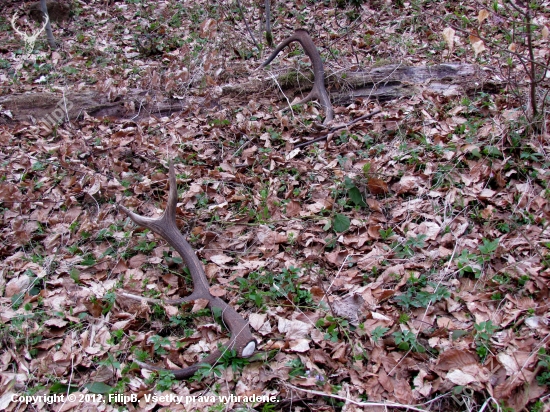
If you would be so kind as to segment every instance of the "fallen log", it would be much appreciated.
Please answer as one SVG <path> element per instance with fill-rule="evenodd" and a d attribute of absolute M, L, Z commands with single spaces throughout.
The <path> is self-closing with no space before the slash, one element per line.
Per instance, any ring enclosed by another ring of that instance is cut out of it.
<path fill-rule="evenodd" d="M 475 65 L 450 63 L 431 66 L 407 66 L 397 65 L 378 67 L 367 70 L 342 72 L 329 74 L 330 98 L 334 104 L 344 105 L 359 99 L 370 99 L 383 101 L 421 94 L 424 90 L 443 95 L 469 95 L 474 92 L 498 92 L 503 85 L 489 80 L 487 75 Z M 75 92 L 70 91 L 66 94 L 41 92 L 0 96 L 0 123 L 15 122 L 44 122 L 74 120 L 86 114 L 95 117 L 109 117 L 119 119 L 138 119 L 153 116 L 166 116 L 184 111 L 193 101 L 204 106 L 207 99 L 202 97 L 189 96 L 186 100 L 172 99 L 148 95 L 147 91 L 131 90 L 116 101 L 109 101 L 104 93 L 92 90 Z M 268 78 L 221 86 L 222 93 L 218 103 L 224 108 L 235 104 L 234 99 L 245 96 L 248 100 L 251 94 L 276 95 L 271 86 L 274 80 Z M 290 94 L 311 89 L 313 82 L 309 83 L 300 79 L 300 86 L 290 80 L 299 73 L 286 71 L 275 77 L 284 91 Z"/>

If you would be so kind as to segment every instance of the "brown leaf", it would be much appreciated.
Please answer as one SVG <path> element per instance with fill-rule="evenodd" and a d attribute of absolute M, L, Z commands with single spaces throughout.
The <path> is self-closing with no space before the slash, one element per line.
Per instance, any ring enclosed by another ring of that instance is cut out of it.
<path fill-rule="evenodd" d="M 347 353 L 347 344 L 343 342 L 340 342 L 337 346 L 333 352 L 332 356 L 332 360 L 333 359 L 337 360 L 342 363 L 347 363 L 348 360 L 346 355 Z"/>
<path fill-rule="evenodd" d="M 139 268 L 144 265 L 147 261 L 148 257 L 146 255 L 142 254 L 137 254 L 129 259 L 128 264 L 129 267 L 133 269 L 138 268 Z"/>
<path fill-rule="evenodd" d="M 437 362 L 436 369 L 443 372 L 463 367 L 469 365 L 478 364 L 478 357 L 469 351 L 457 349 L 451 349 L 445 351 L 440 354 Z"/>
<path fill-rule="evenodd" d="M 478 23 L 481 25 L 485 19 L 486 20 L 489 16 L 489 11 L 485 9 L 483 9 L 479 11 L 477 19 L 478 19 Z"/>
<path fill-rule="evenodd" d="M 397 194 L 412 193 L 416 192 L 421 181 L 418 177 L 409 175 L 407 176 L 403 176 L 398 183 L 392 185 L 392 190 Z"/>
<path fill-rule="evenodd" d="M 302 208 L 301 203 L 297 202 L 298 201 L 291 200 L 286 206 L 286 212 L 287 216 L 291 217 L 298 216 L 302 210 Z"/>
<path fill-rule="evenodd" d="M 369 178 L 367 182 L 367 185 L 370 192 L 371 193 L 375 195 L 383 195 L 389 193 L 389 189 L 387 185 L 383 180 L 376 178 Z"/>
<path fill-rule="evenodd" d="M 52 319 L 50 319 L 45 322 L 44 321 L 44 325 L 50 327 L 61 328 L 65 327 L 68 323 L 68 322 L 62 319 L 56 318 Z"/>
<path fill-rule="evenodd" d="M 220 297 L 225 295 L 227 293 L 227 289 L 224 288 L 219 285 L 214 285 L 209 288 L 209 290 L 212 295 L 216 297 Z"/>
<path fill-rule="evenodd" d="M 350 324 L 354 326 L 358 326 L 359 320 L 360 310 L 364 302 L 363 298 L 359 295 L 350 295 L 345 297 L 337 297 L 332 304 L 332 308 L 337 316 L 342 317 L 349 320 Z"/>
<path fill-rule="evenodd" d="M 349 254 L 349 252 L 345 251 L 333 251 L 335 252 L 327 253 L 324 255 L 326 260 L 331 263 L 337 266 L 343 265 L 342 264 Z"/>
<path fill-rule="evenodd" d="M 288 347 L 290 351 L 297 352 L 307 352 L 309 349 L 309 339 L 298 339 L 296 340 L 292 340 L 288 342 Z"/>
<path fill-rule="evenodd" d="M 453 53 L 452 52 L 454 48 L 454 40 L 455 30 L 450 27 L 448 27 L 443 30 L 443 37 L 446 43 L 449 50 L 449 53 Z"/>
<path fill-rule="evenodd" d="M 192 309 L 191 312 L 194 313 L 198 312 L 200 310 L 205 309 L 208 305 L 209 301 L 206 299 L 197 299 L 193 301 L 194 304 Z"/>
<path fill-rule="evenodd" d="M 372 198 L 368 198 L 367 197 L 366 202 L 370 209 L 376 212 L 382 213 L 382 207 L 381 203 L 377 200 Z"/>
<path fill-rule="evenodd" d="M 19 293 L 23 292 L 29 286 L 30 282 L 30 277 L 26 275 L 24 275 L 11 279 L 6 285 L 5 292 L 5 296 L 10 298 Z"/>

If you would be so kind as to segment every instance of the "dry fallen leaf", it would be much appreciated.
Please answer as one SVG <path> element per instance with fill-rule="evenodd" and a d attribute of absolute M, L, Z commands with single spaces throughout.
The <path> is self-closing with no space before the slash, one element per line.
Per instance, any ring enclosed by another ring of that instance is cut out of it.
<path fill-rule="evenodd" d="M 447 44 L 447 46 L 449 50 L 449 54 L 453 52 L 454 46 L 454 40 L 455 30 L 450 27 L 448 27 L 443 30 L 443 37 Z"/>
<path fill-rule="evenodd" d="M 475 58 L 477 58 L 479 54 L 486 50 L 485 46 L 483 41 L 478 37 L 474 35 L 470 35 L 469 38 L 470 41 L 475 54 Z"/>
<path fill-rule="evenodd" d="M 300 353 L 307 352 L 309 349 L 309 340 L 307 339 L 295 339 L 297 340 L 292 340 L 288 342 L 288 346 L 290 351 L 297 352 L 302 352 Z"/>
<path fill-rule="evenodd" d="M 375 195 L 383 195 L 389 193 L 389 189 L 387 185 L 383 180 L 376 178 L 369 178 L 367 182 L 367 185 L 370 192 Z"/>
<path fill-rule="evenodd" d="M 489 16 L 489 11 L 485 9 L 481 9 L 478 15 L 478 23 L 481 25 L 485 19 L 486 20 Z"/>

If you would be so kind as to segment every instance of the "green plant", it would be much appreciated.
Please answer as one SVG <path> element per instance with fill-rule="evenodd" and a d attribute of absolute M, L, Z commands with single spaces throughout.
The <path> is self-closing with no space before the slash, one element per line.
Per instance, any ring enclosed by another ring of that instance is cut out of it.
<path fill-rule="evenodd" d="M 112 353 L 107 353 L 107 358 L 100 361 L 97 363 L 100 365 L 112 368 L 113 370 L 118 369 L 120 369 L 121 365 L 119 361 L 114 357 Z"/>
<path fill-rule="evenodd" d="M 270 215 L 268 203 L 269 191 L 269 186 L 265 186 L 259 190 L 260 198 L 260 204 L 256 212 L 256 218 L 259 223 L 266 223 L 269 221 Z"/>
<path fill-rule="evenodd" d="M 116 344 L 120 343 L 124 335 L 124 330 L 120 329 L 116 330 L 114 330 L 111 332 L 111 336 L 108 340 L 108 343 L 112 345 L 116 345 Z"/>
<path fill-rule="evenodd" d="M 422 248 L 425 246 L 424 240 L 428 237 L 424 234 L 421 234 L 415 237 L 411 237 L 407 238 L 405 242 L 401 244 L 397 243 L 397 242 L 392 244 L 392 248 L 395 252 L 398 257 L 403 259 L 412 257 L 415 253 L 415 250 Z"/>
<path fill-rule="evenodd" d="M 371 332 L 371 336 L 374 342 L 377 343 L 386 333 L 389 329 L 389 328 L 378 326 Z"/>
<path fill-rule="evenodd" d="M 460 274 L 471 273 L 475 274 L 475 278 L 479 278 L 482 273 L 484 265 L 491 260 L 499 244 L 499 240 L 498 238 L 492 241 L 484 238 L 482 240 L 483 244 L 478 247 L 480 254 L 475 254 L 471 253 L 465 249 L 456 257 L 457 265 Z"/>
<path fill-rule="evenodd" d="M 327 230 L 332 226 L 335 232 L 340 233 L 344 232 L 348 230 L 351 224 L 350 218 L 345 215 L 337 213 L 332 220 L 327 223 L 323 229 L 323 230 Z"/>
<path fill-rule="evenodd" d="M 165 346 L 170 347 L 171 345 L 170 339 L 166 337 L 162 337 L 158 335 L 152 335 L 148 340 L 149 342 L 153 344 L 153 346 L 154 350 L 157 355 L 166 355 L 167 353 L 166 349 L 164 348 Z"/>
<path fill-rule="evenodd" d="M 158 372 L 158 377 L 156 385 L 157 390 L 161 392 L 168 390 L 170 390 L 174 384 L 178 382 L 175 378 L 174 374 L 169 371 L 163 370 L 159 371 Z"/>
<path fill-rule="evenodd" d="M 488 354 L 490 349 L 489 346 L 490 340 L 493 335 L 498 328 L 497 326 L 493 324 L 491 320 L 483 322 L 474 324 L 475 334 L 474 339 L 476 343 L 476 351 L 481 358 L 485 359 Z"/>
<path fill-rule="evenodd" d="M 399 315 L 398 322 L 401 324 L 405 324 L 410 320 L 410 316 L 406 313 L 402 313 Z"/>
<path fill-rule="evenodd" d="M 540 348 L 538 352 L 539 361 L 538 365 L 543 369 L 536 378 L 539 385 L 543 385 L 550 386 L 550 355 L 546 353 L 545 348 Z"/>
<path fill-rule="evenodd" d="M 431 304 L 450 297 L 450 291 L 445 287 L 435 282 L 428 282 L 426 276 L 423 275 L 418 278 L 410 277 L 407 281 L 408 288 L 403 294 L 399 295 L 394 298 L 397 303 L 406 310 L 408 310 L 412 307 L 416 308 L 425 307 Z"/>
<path fill-rule="evenodd" d="M 422 353 L 426 351 L 424 347 L 418 342 L 416 337 L 414 333 L 408 330 L 401 331 L 395 332 L 391 335 L 394 337 L 397 347 L 401 350 L 406 351 L 411 350 L 415 352 Z"/>
<path fill-rule="evenodd" d="M 276 293 L 273 293 L 270 288 L 273 283 L 274 275 L 273 273 L 265 270 L 251 272 L 246 278 L 237 278 L 236 281 L 239 285 L 240 295 L 242 296 L 238 303 L 242 304 L 247 301 L 251 301 L 259 308 L 264 308 L 269 299 L 275 299 L 280 294 Z"/>
<path fill-rule="evenodd" d="M 296 358 L 286 363 L 286 366 L 290 367 L 289 376 L 294 377 L 305 377 L 307 374 L 305 367 L 305 366 L 299 358 Z"/>
<path fill-rule="evenodd" d="M 104 306 L 102 312 L 104 315 L 108 313 L 112 308 L 116 300 L 116 294 L 113 290 L 106 292 L 103 298 Z"/>
<path fill-rule="evenodd" d="M 281 297 L 297 305 L 309 305 L 313 304 L 313 298 L 311 294 L 308 290 L 302 289 L 299 279 L 300 268 L 289 267 L 291 268 L 285 268 L 276 274 L 270 271 L 264 270 L 251 272 L 246 278 L 237 278 L 236 281 L 238 283 L 242 298 L 239 301 L 239 305 L 251 300 L 258 308 L 265 308 L 270 301 L 278 301 Z"/>
<path fill-rule="evenodd" d="M 390 227 L 386 228 L 388 229 L 380 229 L 379 231 L 380 237 L 381 235 L 382 240 L 387 240 L 394 235 L 395 235 L 392 228 Z"/>
<path fill-rule="evenodd" d="M 248 359 L 239 357 L 235 349 L 229 350 L 219 343 L 218 348 L 222 352 L 222 356 L 218 360 L 216 365 L 212 365 L 205 363 L 199 364 L 199 368 L 190 380 L 193 381 L 199 382 L 208 377 L 213 376 L 221 377 L 224 369 L 231 367 L 234 372 L 239 372 L 250 363 Z"/>
<path fill-rule="evenodd" d="M 367 205 L 365 201 L 361 192 L 353 180 L 346 176 L 344 180 L 344 185 L 347 190 L 348 197 L 354 205 L 361 207 L 366 207 Z"/>
<path fill-rule="evenodd" d="M 192 323 L 194 319 L 204 316 L 210 316 L 211 312 L 210 309 L 205 308 L 192 313 L 191 312 L 187 312 L 183 314 L 179 314 L 175 316 L 170 317 L 170 326 L 181 329 L 183 329 L 183 337 L 189 338 L 194 333 L 194 329 L 189 327 Z"/>
<path fill-rule="evenodd" d="M 302 289 L 299 280 L 300 269 L 292 266 L 291 267 L 282 269 L 280 273 L 276 274 L 273 279 L 272 290 L 276 291 L 292 302 L 297 305 L 313 305 L 313 298 L 309 290 Z"/>
<path fill-rule="evenodd" d="M 325 333 L 324 338 L 333 342 L 339 342 L 339 335 L 345 335 L 349 339 L 348 331 L 350 327 L 347 320 L 329 315 L 325 317 L 318 320 L 315 324 L 317 328 L 325 328 Z"/>

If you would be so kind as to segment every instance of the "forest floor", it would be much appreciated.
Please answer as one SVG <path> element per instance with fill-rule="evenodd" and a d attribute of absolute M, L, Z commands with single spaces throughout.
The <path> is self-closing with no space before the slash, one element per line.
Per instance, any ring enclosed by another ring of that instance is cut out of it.
<path fill-rule="evenodd" d="M 316 102 L 292 106 L 295 96 L 276 78 L 290 69 L 297 73 L 288 84 L 307 95 L 311 66 L 298 44 L 286 49 L 265 69 L 258 68 L 271 52 L 260 29 L 261 10 L 250 1 L 73 1 L 69 18 L 51 26 L 60 48 L 50 52 L 44 33 L 39 36 L 30 54 L 9 20 L 19 9 L 18 30 L 29 33 L 34 26 L 20 13 L 30 3 L 6 1 L 0 6 L 0 97 L 49 92 L 60 99 L 50 125 L 35 116 L 13 122 L 16 113 L 0 105 L 0 411 L 52 410 L 357 411 L 361 410 L 516 411 L 550 411 L 550 227 L 550 137 L 547 117 L 550 1 L 533 1 L 531 33 L 527 31 L 521 4 L 471 0 L 435 2 L 429 0 L 349 2 L 341 0 L 273 2 L 271 18 L 275 45 L 300 28 L 307 28 L 324 61 L 329 94 L 346 89 L 335 80 L 336 74 L 386 66 L 431 66 L 443 63 L 472 64 L 494 88 L 476 84 L 465 93 L 439 93 L 427 87 L 411 95 L 383 101 L 363 97 L 335 107 L 334 129 L 327 140 L 296 150 L 294 145 L 322 135 L 324 110 Z M 215 367 L 202 368 L 190 381 L 177 381 L 169 374 L 141 370 L 135 360 L 174 369 L 189 366 L 227 340 L 227 331 L 211 312 L 197 304 L 176 306 L 164 302 L 191 294 L 191 283 L 180 257 L 157 236 L 135 225 L 116 207 L 120 204 L 147 216 L 160 216 L 166 204 L 169 160 L 175 164 L 179 194 L 177 223 L 205 266 L 214 293 L 249 321 L 260 350 L 248 360 L 226 354 Z M 136 90 L 143 91 L 143 104 L 126 106 L 124 115 L 93 116 L 82 112 L 78 119 L 65 120 L 69 94 L 101 93 L 114 103 Z M 169 98 L 181 102 L 181 109 L 168 116 L 142 111 L 145 104 Z M 253 81 L 268 85 L 259 91 L 227 95 L 227 88 Z M 48 403 L 44 395 L 64 395 L 63 402 Z M 371 118 L 351 124 L 355 118 L 377 111 Z M 154 303 L 132 299 L 130 295 L 155 299 Z M 542 80 L 530 89 L 532 74 Z M 27 406 L 21 396 L 36 396 Z"/>

